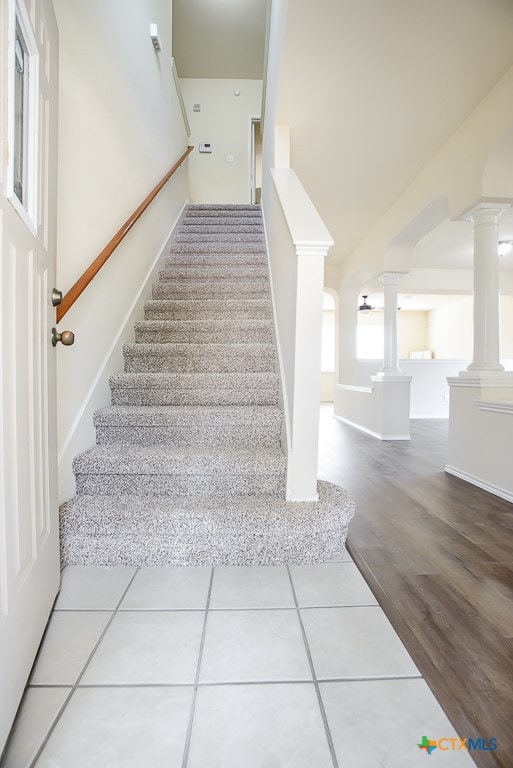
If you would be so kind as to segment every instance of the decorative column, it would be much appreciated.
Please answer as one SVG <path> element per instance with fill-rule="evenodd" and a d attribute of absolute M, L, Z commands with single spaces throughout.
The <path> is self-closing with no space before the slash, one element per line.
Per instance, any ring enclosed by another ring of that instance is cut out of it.
<path fill-rule="evenodd" d="M 398 272 L 387 272 L 380 275 L 379 280 L 383 283 L 384 289 L 384 362 L 379 375 L 384 376 L 394 376 L 400 374 L 401 370 L 399 366 L 397 334 L 397 313 L 398 295 L 397 284 L 404 273 Z"/>
<path fill-rule="evenodd" d="M 510 205 L 478 203 L 464 218 L 473 221 L 474 245 L 474 279 L 473 360 L 466 370 L 474 372 L 485 371 L 503 371 L 504 369 L 500 362 L 499 330 L 499 270 L 498 247 L 498 221 L 503 209 Z"/>

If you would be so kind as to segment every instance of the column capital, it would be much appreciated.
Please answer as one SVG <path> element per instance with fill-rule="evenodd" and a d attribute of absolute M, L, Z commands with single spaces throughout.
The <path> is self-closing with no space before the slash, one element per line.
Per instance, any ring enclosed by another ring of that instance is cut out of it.
<path fill-rule="evenodd" d="M 378 276 L 378 280 L 382 283 L 386 285 L 393 285 L 397 284 L 400 279 L 405 275 L 409 273 L 405 271 L 400 272 L 396 271 L 393 272 L 391 271 L 389 272 L 383 272 Z"/>
<path fill-rule="evenodd" d="M 489 223 L 494 223 L 499 217 L 503 211 L 511 207 L 511 201 L 492 199 L 481 199 L 470 208 L 463 213 L 460 218 L 463 220 L 471 221 L 476 224 L 490 220 L 486 217 L 490 217 L 494 219 Z"/>

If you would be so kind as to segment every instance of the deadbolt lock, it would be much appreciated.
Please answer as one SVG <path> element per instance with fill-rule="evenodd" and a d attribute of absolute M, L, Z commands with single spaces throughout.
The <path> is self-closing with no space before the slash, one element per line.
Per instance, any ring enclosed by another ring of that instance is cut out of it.
<path fill-rule="evenodd" d="M 51 298 L 52 306 L 56 307 L 60 305 L 62 301 L 63 296 L 62 292 L 55 288 L 52 289 Z"/>

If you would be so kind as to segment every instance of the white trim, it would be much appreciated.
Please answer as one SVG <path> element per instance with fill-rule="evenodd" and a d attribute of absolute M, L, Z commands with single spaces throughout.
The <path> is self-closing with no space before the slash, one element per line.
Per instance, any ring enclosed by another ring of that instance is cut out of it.
<path fill-rule="evenodd" d="M 151 278 L 175 228 L 180 220 L 189 201 L 186 200 L 171 229 L 165 238 L 163 244 L 148 271 L 137 293 L 119 327 L 107 352 L 100 365 L 89 389 L 81 405 L 63 442 L 63 444 L 58 456 L 58 462 L 61 463 L 87 408 L 95 390 L 101 381 L 110 359 L 115 351 L 117 346 L 148 283 Z"/>
<path fill-rule="evenodd" d="M 291 446 L 291 431 L 289 415 L 288 398 L 286 390 L 283 384 L 285 380 L 282 350 L 278 328 L 275 297 L 270 259 L 270 252 L 268 240 L 265 216 L 265 209 L 261 205 L 264 234 L 271 300 L 273 320 L 273 330 L 275 338 L 277 354 L 279 374 L 279 400 L 281 399 L 283 417 L 282 422 L 282 433 L 281 437 L 282 447 L 287 456 L 287 467 Z"/>
<path fill-rule="evenodd" d="M 348 391 L 363 392 L 361 393 L 372 394 L 373 392 L 373 388 L 360 386 L 351 385 L 343 384 L 336 384 L 336 388 L 339 388 Z"/>
<path fill-rule="evenodd" d="M 479 479 L 450 465 L 446 465 L 445 470 L 446 472 L 482 489 L 490 493 L 513 503 L 513 493 L 504 489 Z"/>
<path fill-rule="evenodd" d="M 445 413 L 443 414 L 438 414 L 418 415 L 410 414 L 410 420 L 436 419 L 444 419 L 447 421 L 449 420 L 449 416 Z"/>
<path fill-rule="evenodd" d="M 360 431 L 382 441 L 410 441 L 411 439 L 409 434 L 401 434 L 393 435 L 395 434 L 386 435 L 378 433 L 350 420 L 335 413 L 334 414 L 335 418 Z"/>
<path fill-rule="evenodd" d="M 257 123 L 261 125 L 261 116 L 251 115 L 248 117 L 249 125 L 249 130 L 248 153 L 249 163 L 248 170 L 249 204 L 256 204 L 253 198 L 253 192 L 256 191 L 256 180 L 253 173 L 256 163 L 254 142 L 253 141 L 253 124 Z"/>
<path fill-rule="evenodd" d="M 176 64 L 174 57 L 172 57 L 171 62 L 172 72 L 175 86 L 179 102 L 181 109 L 184 122 L 188 138 L 191 134 L 191 131 L 187 115 L 186 109 L 181 90 Z"/>
<path fill-rule="evenodd" d="M 297 496 L 292 495 L 285 500 L 296 503 L 307 502 L 305 503 L 312 502 L 319 502 L 319 494 L 311 494 L 313 495 Z"/>
<path fill-rule="evenodd" d="M 495 401 L 475 400 L 479 410 L 486 411 L 495 412 L 507 414 L 513 414 L 513 401 Z"/>
<path fill-rule="evenodd" d="M 271 172 L 272 178 L 294 246 L 300 249 L 302 255 L 313 255 L 325 257 L 329 249 L 334 243 L 333 239 L 299 179 L 293 170 L 273 168 Z"/>
<path fill-rule="evenodd" d="M 20 0 L 10 0 L 8 11 L 8 22 L 7 39 L 8 43 L 7 64 L 7 142 L 6 197 L 29 230 L 33 236 L 37 238 L 38 224 L 39 161 L 39 130 L 40 126 L 39 103 L 39 50 L 31 21 L 24 3 Z M 14 54 L 16 31 L 16 22 L 18 22 L 26 45 L 29 60 L 27 106 L 26 161 L 27 165 L 26 194 L 26 208 L 14 192 L 14 132 L 15 86 Z"/>
<path fill-rule="evenodd" d="M 457 377 L 447 377 L 448 386 L 475 388 L 484 388 L 488 389 L 493 388 L 513 388 L 513 372 L 509 371 L 502 371 L 491 377 L 489 371 L 486 376 L 480 377 L 471 376 L 467 377 L 463 376 Z"/>
<path fill-rule="evenodd" d="M 397 375 L 396 373 L 383 372 L 377 374 L 370 377 L 372 382 L 379 383 L 388 383 L 397 384 L 411 383 L 412 379 L 412 376 Z"/>

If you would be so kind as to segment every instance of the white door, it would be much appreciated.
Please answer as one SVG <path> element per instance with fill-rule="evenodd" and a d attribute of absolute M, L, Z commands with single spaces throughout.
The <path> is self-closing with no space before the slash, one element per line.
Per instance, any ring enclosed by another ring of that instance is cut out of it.
<path fill-rule="evenodd" d="M 51 0 L 0 0 L 0 241 L 1 245 L 0 302 L 0 429 L 0 750 L 1 754 L 59 586 L 58 515 L 56 485 L 56 442 L 55 353 L 50 338 L 55 312 L 50 299 L 55 277 L 57 106 L 58 78 L 58 33 Z"/>

